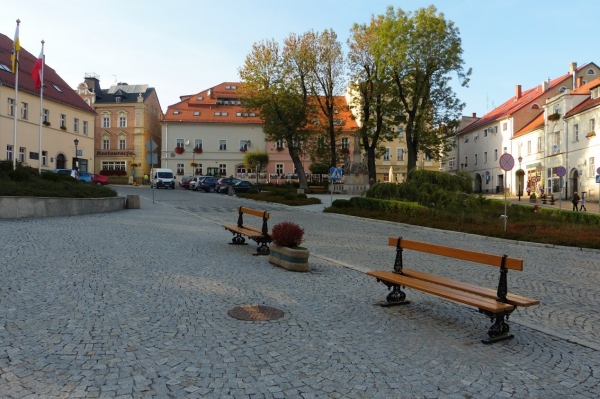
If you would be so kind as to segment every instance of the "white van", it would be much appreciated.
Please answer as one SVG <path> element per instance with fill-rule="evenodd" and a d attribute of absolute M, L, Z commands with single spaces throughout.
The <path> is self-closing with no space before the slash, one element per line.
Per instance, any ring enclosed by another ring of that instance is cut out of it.
<path fill-rule="evenodd" d="M 171 169 L 161 168 L 152 169 L 150 178 L 151 182 L 151 187 L 160 188 L 162 187 L 175 189 L 175 175 Z"/>

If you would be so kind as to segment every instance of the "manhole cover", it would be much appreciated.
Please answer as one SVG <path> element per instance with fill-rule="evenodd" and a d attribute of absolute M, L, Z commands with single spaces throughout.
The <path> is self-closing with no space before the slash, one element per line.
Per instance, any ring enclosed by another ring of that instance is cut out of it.
<path fill-rule="evenodd" d="M 284 312 L 278 309 L 266 306 L 258 305 L 245 305 L 241 306 L 235 307 L 228 311 L 228 315 L 235 318 L 240 320 L 251 321 L 265 321 L 278 319 L 284 316 Z"/>

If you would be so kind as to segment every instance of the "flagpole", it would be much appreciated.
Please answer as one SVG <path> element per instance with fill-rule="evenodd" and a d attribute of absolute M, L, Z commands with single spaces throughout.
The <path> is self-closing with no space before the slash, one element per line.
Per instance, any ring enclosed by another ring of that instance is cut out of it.
<path fill-rule="evenodd" d="M 16 43 L 13 42 L 13 46 L 15 47 L 15 52 L 16 68 L 14 72 L 15 74 L 15 101 L 14 124 L 13 149 L 13 170 L 16 169 L 17 147 L 17 115 L 19 111 L 18 100 L 19 61 L 19 49 L 16 49 Z M 15 40 L 18 40 L 18 34 L 20 22 L 21 20 L 17 19 L 17 31 Z"/>
<path fill-rule="evenodd" d="M 42 137 L 43 115 L 43 98 L 44 76 L 44 68 L 45 60 L 44 49 L 44 45 L 45 41 L 43 40 L 41 41 L 42 47 L 41 53 L 42 59 L 42 64 L 40 74 L 41 81 L 40 92 L 40 109 L 39 132 L 39 141 L 38 164 L 38 173 L 42 174 L 41 173 L 42 159 L 43 161 L 42 150 Z"/>

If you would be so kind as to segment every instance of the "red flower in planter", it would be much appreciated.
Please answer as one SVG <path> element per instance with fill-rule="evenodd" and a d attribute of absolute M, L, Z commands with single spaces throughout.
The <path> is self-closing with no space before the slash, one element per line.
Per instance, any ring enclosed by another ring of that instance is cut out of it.
<path fill-rule="evenodd" d="M 202 147 L 195 147 L 193 151 L 196 154 L 201 154 L 202 152 Z"/>
<path fill-rule="evenodd" d="M 174 150 L 175 153 L 179 154 L 183 154 L 185 151 L 183 147 L 176 147 Z"/>

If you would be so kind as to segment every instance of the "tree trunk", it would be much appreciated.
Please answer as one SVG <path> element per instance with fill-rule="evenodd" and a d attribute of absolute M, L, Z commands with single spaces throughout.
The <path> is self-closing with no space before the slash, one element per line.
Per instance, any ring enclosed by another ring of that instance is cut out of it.
<path fill-rule="evenodd" d="M 299 155 L 294 146 L 293 140 L 288 138 L 286 141 L 288 148 L 290 156 L 294 165 L 299 178 L 299 188 L 306 189 L 308 188 L 308 184 L 305 171 L 302 162 Z"/>

